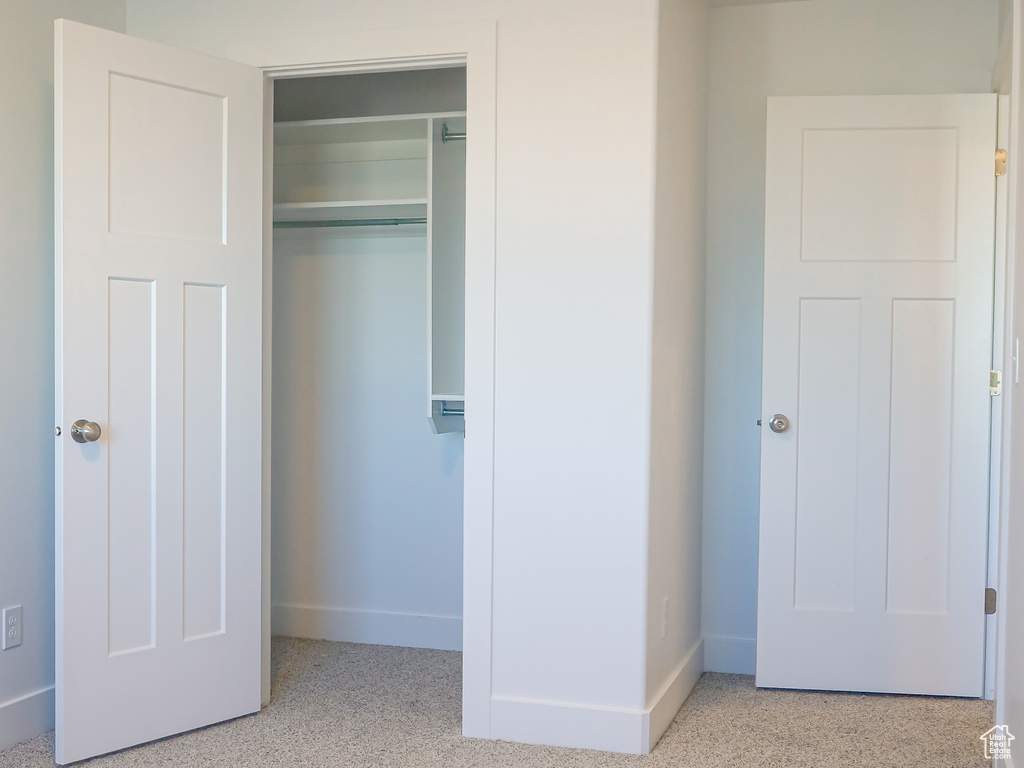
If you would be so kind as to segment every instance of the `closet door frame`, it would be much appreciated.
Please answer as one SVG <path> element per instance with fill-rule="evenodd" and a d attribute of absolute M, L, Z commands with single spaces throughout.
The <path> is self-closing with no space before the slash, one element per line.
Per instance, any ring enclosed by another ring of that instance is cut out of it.
<path fill-rule="evenodd" d="M 273 223 L 273 85 L 275 79 L 313 76 L 466 66 L 467 70 L 467 122 L 473 138 L 467 144 L 466 295 L 465 397 L 472 409 L 465 438 L 464 469 L 463 620 L 463 735 L 471 737 L 490 738 L 493 554 L 494 400 L 496 161 L 496 22 L 409 29 L 379 30 L 235 43 L 223 52 L 228 58 L 262 68 L 265 78 L 264 118 L 263 349 L 263 469 L 262 476 L 263 580 L 262 696 L 265 704 L 270 698 L 271 431 Z"/>

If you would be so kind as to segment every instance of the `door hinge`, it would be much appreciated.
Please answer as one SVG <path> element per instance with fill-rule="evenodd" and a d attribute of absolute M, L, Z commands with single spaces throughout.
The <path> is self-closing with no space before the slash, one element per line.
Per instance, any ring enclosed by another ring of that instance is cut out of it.
<path fill-rule="evenodd" d="M 995 176 L 1000 177 L 1006 175 L 1007 171 L 1007 162 L 1008 158 L 1007 151 L 1003 149 L 997 149 L 995 153 Z"/>
<path fill-rule="evenodd" d="M 997 396 L 1002 394 L 1002 372 L 998 370 L 990 370 L 990 396 Z"/>
<path fill-rule="evenodd" d="M 996 613 L 997 605 L 997 591 L 993 588 L 986 588 L 985 593 L 985 611 L 986 615 L 991 615 Z"/>

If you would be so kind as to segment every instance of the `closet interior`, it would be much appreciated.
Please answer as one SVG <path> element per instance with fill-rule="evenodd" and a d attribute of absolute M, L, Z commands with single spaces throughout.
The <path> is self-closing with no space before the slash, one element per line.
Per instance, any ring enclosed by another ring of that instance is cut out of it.
<path fill-rule="evenodd" d="M 275 83 L 273 152 L 272 631 L 278 635 L 429 648 L 461 649 L 465 325 L 466 97 L 464 68 L 281 79 Z"/>

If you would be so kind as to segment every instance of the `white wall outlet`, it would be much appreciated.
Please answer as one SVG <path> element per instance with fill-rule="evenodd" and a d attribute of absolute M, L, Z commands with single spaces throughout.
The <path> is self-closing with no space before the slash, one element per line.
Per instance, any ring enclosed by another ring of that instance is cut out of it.
<path fill-rule="evenodd" d="M 22 644 L 22 606 L 19 605 L 3 609 L 2 614 L 3 629 L 2 646 L 2 650 L 7 650 Z"/>
<path fill-rule="evenodd" d="M 662 625 L 661 630 L 661 637 L 664 638 L 667 636 L 667 632 L 669 619 L 669 598 L 665 597 L 663 600 Z"/>

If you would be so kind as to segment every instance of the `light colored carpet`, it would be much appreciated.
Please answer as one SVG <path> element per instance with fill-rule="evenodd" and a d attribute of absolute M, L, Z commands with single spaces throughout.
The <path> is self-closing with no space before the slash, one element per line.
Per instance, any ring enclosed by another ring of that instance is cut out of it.
<path fill-rule="evenodd" d="M 83 763 L 91 768 L 124 768 L 144 766 L 269 768 L 273 766 L 434 768 L 573 767 L 689 768 L 804 767 L 825 768 L 884 767 L 969 768 L 986 765 L 978 736 L 993 724 L 994 711 L 990 702 L 901 696 L 875 696 L 757 690 L 750 676 L 705 674 L 652 755 L 642 757 L 469 739 L 460 736 L 461 657 L 459 653 L 278 638 L 274 639 L 273 703 L 258 714 Z M 47 733 L 0 754 L 0 768 L 39 768 L 52 766 L 53 735 Z"/>

